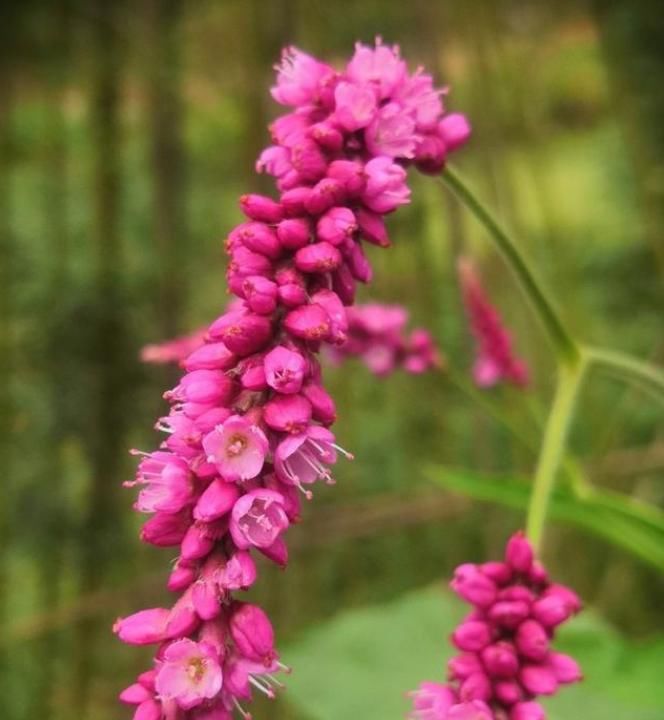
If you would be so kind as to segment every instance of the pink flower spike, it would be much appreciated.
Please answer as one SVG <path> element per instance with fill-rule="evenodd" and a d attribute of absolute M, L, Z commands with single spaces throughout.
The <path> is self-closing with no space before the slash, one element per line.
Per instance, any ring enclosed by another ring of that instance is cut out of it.
<path fill-rule="evenodd" d="M 246 480 L 256 477 L 262 469 L 268 449 L 268 443 L 264 433 L 259 427 L 242 416 L 234 415 L 203 438 L 202 444 L 209 461 L 215 465 L 223 479 L 229 481 Z"/>
<path fill-rule="evenodd" d="M 513 353 L 511 339 L 496 309 L 491 303 L 481 283 L 479 275 L 470 260 L 460 259 L 458 265 L 458 270 L 462 294 L 473 334 L 476 341 L 476 358 L 472 374 L 478 387 L 489 387 L 503 381 L 522 387 L 528 385 L 528 370 L 526 364 Z"/>
<path fill-rule="evenodd" d="M 182 639 L 170 644 L 164 652 L 158 668 L 156 679 L 156 689 L 161 698 L 175 701 L 182 710 L 189 710 L 216 696 L 222 688 L 222 670 L 219 664 L 218 656 L 214 648 L 206 643 L 197 643 L 188 639 Z"/>
<path fill-rule="evenodd" d="M 249 492 L 237 501 L 232 511 L 230 526 L 230 530 L 233 540 L 239 549 L 245 550 L 251 547 L 266 548 L 273 544 L 278 537 L 289 525 L 289 521 L 283 507 L 283 499 L 280 494 L 272 490 L 258 489 Z"/>

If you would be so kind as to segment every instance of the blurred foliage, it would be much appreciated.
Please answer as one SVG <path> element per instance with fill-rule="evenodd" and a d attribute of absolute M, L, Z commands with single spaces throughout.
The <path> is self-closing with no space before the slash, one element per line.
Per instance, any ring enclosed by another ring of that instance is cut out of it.
<path fill-rule="evenodd" d="M 287 660 L 299 669 L 289 680 L 289 698 L 311 720 L 334 720 L 340 717 L 360 717 L 370 720 L 403 717 L 410 704 L 404 690 L 415 690 L 424 679 L 445 683 L 445 662 L 455 653 L 445 639 L 464 615 L 461 603 L 449 593 L 430 588 L 410 593 L 391 603 L 343 613 L 307 634 L 287 650 Z M 630 643 L 589 610 L 560 631 L 556 646 L 559 650 L 574 655 L 586 673 L 583 683 L 564 687 L 555 698 L 543 700 L 550 720 L 565 720 L 582 717 L 587 720 L 659 720 L 664 712 L 664 695 L 659 670 L 664 659 L 664 637 L 640 644 Z"/>
<path fill-rule="evenodd" d="M 346 58 L 356 39 L 398 41 L 411 64 L 423 63 L 452 88 L 447 104 L 471 115 L 475 139 L 458 160 L 537 262 L 570 324 L 590 339 L 662 362 L 662 108 L 663 34 L 656 0 L 579 2 L 470 0 L 462 3 L 324 0 L 116 0 L 27 0 L 2 4 L 0 55 L 0 471 L 4 480 L 0 520 L 0 686 L 7 720 L 113 720 L 128 715 L 114 697 L 148 656 L 121 645 L 109 633 L 115 616 L 168 601 L 162 588 L 171 555 L 139 544 L 131 497 L 120 485 L 134 471 L 126 447 L 154 447 L 153 421 L 165 408 L 160 394 L 176 382 L 173 370 L 141 368 L 137 359 L 140 346 L 198 326 L 214 317 L 225 304 L 221 238 L 239 219 L 238 194 L 266 186 L 252 171 L 257 152 L 267 141 L 266 125 L 277 112 L 267 93 L 279 47 L 291 41 L 332 61 Z M 465 558 L 485 556 L 523 521 L 520 511 L 479 507 L 432 488 L 420 470 L 427 463 L 523 477 L 533 468 L 533 442 L 552 388 L 549 350 L 508 275 L 473 222 L 429 178 L 413 177 L 414 203 L 390 221 L 394 247 L 372 253 L 377 282 L 361 296 L 407 303 L 415 322 L 432 328 L 456 370 L 446 376 L 396 377 L 381 385 L 356 364 L 327 372 L 339 411 L 338 435 L 358 460 L 339 467 L 337 487 L 320 489 L 293 537 L 292 561 L 286 576 L 267 566 L 254 596 L 269 609 L 283 642 L 346 607 L 380 603 L 443 576 Z M 600 486 L 658 504 L 664 503 L 661 409 L 616 382 L 600 380 L 585 390 L 571 448 L 590 478 Z M 562 526 L 550 534 L 546 558 L 560 579 L 570 583 L 624 631 L 642 635 L 662 630 L 662 576 L 602 541 Z M 503 387 L 480 395 L 469 388 L 470 345 L 457 293 L 453 262 L 460 251 L 475 255 L 524 355 L 536 370 L 533 389 L 526 394 Z M 281 699 L 261 716 L 282 720 L 295 712 Z M 392 687 L 406 688 L 420 677 L 414 665 Z M 299 673 L 315 666 L 308 658 L 297 663 Z"/>

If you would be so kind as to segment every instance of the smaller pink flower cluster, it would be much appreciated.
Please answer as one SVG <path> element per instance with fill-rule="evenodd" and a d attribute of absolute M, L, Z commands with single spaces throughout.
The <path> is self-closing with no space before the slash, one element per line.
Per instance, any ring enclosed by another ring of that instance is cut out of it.
<path fill-rule="evenodd" d="M 581 601 L 571 589 L 551 582 L 545 569 L 534 558 L 532 547 L 522 533 L 517 533 L 508 541 L 505 562 L 489 562 L 481 565 L 465 564 L 458 567 L 451 583 L 452 590 L 475 608 L 452 633 L 451 640 L 460 653 L 448 662 L 450 685 L 425 682 L 413 694 L 412 720 L 545 720 L 546 713 L 535 697 L 554 695 L 561 685 L 579 681 L 583 676 L 574 658 L 553 650 L 551 646 L 557 628 L 581 609 Z"/>
<path fill-rule="evenodd" d="M 338 363 L 349 357 L 359 357 L 373 373 L 379 376 L 385 376 L 400 368 L 415 375 L 444 365 L 443 359 L 428 331 L 422 328 L 417 328 L 406 334 L 405 327 L 408 321 L 408 311 L 401 306 L 374 303 L 349 307 L 346 312 L 348 321 L 347 338 L 343 344 L 330 349 L 328 354 Z"/>
<path fill-rule="evenodd" d="M 499 313 L 488 297 L 476 268 L 468 259 L 461 259 L 458 264 L 458 271 L 462 294 L 472 331 L 476 341 L 476 358 L 473 369 L 473 374 L 476 384 L 481 387 L 490 387 L 502 382 L 508 382 L 523 387 L 529 383 L 529 374 L 527 364 L 514 354 L 509 333 L 505 327 Z"/>

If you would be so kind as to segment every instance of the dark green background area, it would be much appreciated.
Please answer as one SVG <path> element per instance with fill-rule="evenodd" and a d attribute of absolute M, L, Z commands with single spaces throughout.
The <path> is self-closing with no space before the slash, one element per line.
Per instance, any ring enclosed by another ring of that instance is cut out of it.
<path fill-rule="evenodd" d="M 336 0 L 9 0 L 0 9 L 0 574 L 0 688 L 5 720 L 113 720 L 128 717 L 115 695 L 148 662 L 149 652 L 120 645 L 109 631 L 116 616 L 169 601 L 162 586 L 174 553 L 140 546 L 132 493 L 120 486 L 134 471 L 128 447 L 153 448 L 158 439 L 151 426 L 166 409 L 160 394 L 177 381 L 175 370 L 140 366 L 140 346 L 193 329 L 214 318 L 225 305 L 223 237 L 240 218 L 236 200 L 242 192 L 269 190 L 270 184 L 252 170 L 258 152 L 269 141 L 265 125 L 280 111 L 268 93 L 280 47 L 291 42 L 331 62 L 344 63 L 357 40 L 398 42 L 412 67 L 423 64 L 451 89 L 447 105 L 470 115 L 475 137 L 454 161 L 511 228 L 556 296 L 566 323 L 584 337 L 661 363 L 664 255 L 664 15 L 657 0 L 562 2 L 555 0 Z M 422 469 L 430 464 L 527 477 L 534 463 L 533 452 L 492 417 L 493 413 L 530 432 L 537 428 L 550 397 L 554 364 L 548 346 L 506 269 L 476 225 L 435 181 L 413 175 L 413 203 L 389 220 L 393 248 L 370 250 L 377 280 L 360 297 L 406 303 L 414 322 L 432 329 L 454 368 L 454 375 L 374 379 L 357 362 L 327 371 L 327 382 L 339 405 L 338 438 L 357 458 L 338 467 L 336 488 L 319 488 L 300 525 L 290 533 L 292 563 L 285 574 L 266 566 L 253 596 L 269 609 L 284 648 L 293 645 L 300 666 L 317 657 L 306 633 L 344 610 L 382 603 L 449 575 L 455 563 L 496 555 L 508 534 L 523 523 L 521 513 L 463 500 L 429 481 Z M 664 500 L 664 447 L 660 409 L 644 396 L 610 380 L 596 379 L 584 392 L 571 444 L 593 481 L 658 504 Z M 560 580 L 573 584 L 596 611 L 635 643 L 664 630 L 662 578 L 635 558 L 562 523 L 547 536 L 546 559 Z M 472 346 L 460 307 L 454 269 L 459 253 L 472 254 L 534 375 L 529 392 L 500 388 L 482 394 L 480 405 L 459 388 L 469 381 Z M 301 718 L 286 699 L 256 710 L 256 718 Z"/>

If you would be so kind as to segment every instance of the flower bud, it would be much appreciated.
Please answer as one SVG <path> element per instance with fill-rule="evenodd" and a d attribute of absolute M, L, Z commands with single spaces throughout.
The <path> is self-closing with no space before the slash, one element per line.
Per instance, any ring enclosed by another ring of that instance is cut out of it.
<path fill-rule="evenodd" d="M 471 675 L 462 682 L 459 691 L 460 698 L 463 702 L 477 700 L 486 701 L 490 700 L 492 693 L 492 689 L 490 681 L 486 674 L 482 672 L 478 672 Z"/>
<path fill-rule="evenodd" d="M 276 652 L 274 646 L 274 634 L 272 626 L 267 616 L 258 606 L 244 603 L 238 603 L 230 619 L 230 631 L 238 651 L 247 659 L 262 663 L 266 666 L 270 665 L 276 657 Z"/>
<path fill-rule="evenodd" d="M 281 244 L 274 230 L 265 223 L 257 222 L 248 222 L 239 226 L 233 231 L 229 237 L 231 247 L 236 239 L 248 249 L 253 252 L 263 255 L 273 260 L 279 257 L 282 251 Z"/>
<path fill-rule="evenodd" d="M 351 198 L 359 196 L 365 188 L 366 182 L 366 177 L 363 164 L 360 162 L 352 160 L 335 160 L 330 165 L 327 172 L 328 177 L 335 180 L 340 183 L 343 188 L 344 193 Z"/>
<path fill-rule="evenodd" d="M 328 242 L 323 241 L 308 245 L 298 250 L 295 255 L 295 264 L 297 268 L 303 272 L 312 273 L 322 273 L 329 272 L 337 268 L 342 260 L 339 250 Z"/>
<path fill-rule="evenodd" d="M 302 432 L 308 426 L 312 413 L 311 404 L 302 395 L 293 394 L 291 395 L 278 395 L 273 398 L 265 405 L 263 418 L 267 425 L 277 431 L 295 434 Z"/>
<path fill-rule="evenodd" d="M 329 178 L 323 178 L 312 188 L 309 196 L 305 201 L 304 205 L 307 212 L 313 215 L 319 215 L 335 205 L 339 204 L 344 199 L 345 193 L 342 184 L 336 180 Z"/>
<path fill-rule="evenodd" d="M 540 704 L 535 702 L 520 702 L 513 707 L 510 713 L 509 720 L 546 720 L 546 713 Z"/>
<path fill-rule="evenodd" d="M 519 669 L 519 661 L 514 647 L 508 642 L 503 641 L 488 646 L 482 650 L 481 657 L 487 672 L 491 677 L 498 678 L 510 678 L 516 675 Z"/>
<path fill-rule="evenodd" d="M 488 613 L 490 620 L 501 625 L 506 628 L 511 629 L 515 628 L 529 616 L 530 609 L 527 603 L 520 601 L 499 601 L 490 608 Z"/>
<path fill-rule="evenodd" d="M 438 132 L 448 151 L 452 151 L 456 149 L 467 142 L 471 134 L 471 128 L 467 119 L 463 114 L 457 113 L 451 113 L 444 116 L 438 125 Z"/>
<path fill-rule="evenodd" d="M 535 695 L 553 695 L 556 691 L 558 687 L 558 681 L 554 672 L 549 668 L 537 665 L 526 665 L 521 669 L 520 678 L 521 683 L 528 693 Z"/>
<path fill-rule="evenodd" d="M 579 665 L 574 658 L 566 654 L 555 652 L 548 654 L 547 662 L 548 666 L 553 670 L 558 682 L 565 684 L 579 681 L 583 679 L 583 674 Z"/>
<path fill-rule="evenodd" d="M 485 622 L 476 620 L 462 622 L 454 632 L 451 639 L 454 645 L 460 650 L 467 652 L 476 652 L 481 650 L 491 642 L 491 631 L 489 625 Z"/>
<path fill-rule="evenodd" d="M 486 607 L 492 604 L 496 600 L 497 589 L 495 583 L 481 572 L 476 565 L 470 564 L 464 564 L 456 568 L 454 578 L 450 585 L 453 590 L 463 599 L 479 607 Z"/>
<path fill-rule="evenodd" d="M 303 247 L 309 243 L 310 236 L 311 232 L 309 224 L 305 218 L 289 218 L 281 221 L 277 227 L 277 235 L 283 247 L 289 250 L 296 250 Z"/>
<path fill-rule="evenodd" d="M 284 323 L 285 329 L 292 335 L 297 338 L 314 341 L 327 339 L 330 332 L 330 319 L 327 313 L 320 305 L 314 304 L 300 306 L 290 312 L 285 316 Z"/>
<path fill-rule="evenodd" d="M 256 194 L 246 194 L 241 196 L 240 201 L 240 205 L 242 210 L 246 216 L 253 220 L 269 223 L 276 223 L 283 219 L 283 209 L 280 204 L 268 197 Z"/>
<path fill-rule="evenodd" d="M 207 343 L 191 353 L 183 362 L 184 368 L 189 372 L 202 369 L 213 370 L 226 370 L 232 367 L 236 364 L 237 360 L 236 356 L 227 349 L 224 343 L 218 342 L 216 343 Z"/>
<path fill-rule="evenodd" d="M 195 519 L 206 522 L 211 522 L 226 515 L 233 507 L 240 494 L 238 488 L 235 484 L 224 481 L 218 478 L 213 481 L 202 494 L 195 507 L 193 514 Z"/>
<path fill-rule="evenodd" d="M 118 619 L 113 627 L 113 631 L 124 643 L 135 645 L 141 645 L 161 642 L 167 638 L 166 627 L 171 611 L 163 608 L 154 608 L 140 611 L 124 618 Z"/>
<path fill-rule="evenodd" d="M 349 208 L 343 207 L 333 207 L 319 218 L 316 228 L 316 233 L 319 240 L 328 242 L 333 245 L 337 246 L 347 239 L 352 237 L 358 226 L 354 213 Z"/>
<path fill-rule="evenodd" d="M 522 532 L 518 532 L 509 539 L 506 550 L 506 561 L 516 572 L 523 573 L 527 573 L 531 568 L 534 557 L 533 549 L 530 543 Z"/>
<path fill-rule="evenodd" d="M 520 654 L 530 660 L 541 662 L 546 656 L 549 648 L 549 638 L 548 634 L 542 625 L 535 620 L 530 619 L 524 621 L 517 629 L 515 636 L 515 644 Z"/>

